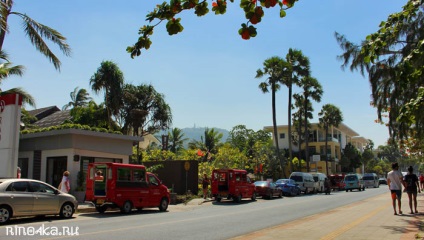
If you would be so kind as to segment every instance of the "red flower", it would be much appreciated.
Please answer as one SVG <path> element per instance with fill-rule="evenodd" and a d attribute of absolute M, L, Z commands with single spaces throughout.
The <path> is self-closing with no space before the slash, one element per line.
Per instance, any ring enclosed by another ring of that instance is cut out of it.
<path fill-rule="evenodd" d="M 218 5 L 216 2 L 212 2 L 212 6 L 215 7 L 219 6 Z"/>
<path fill-rule="evenodd" d="M 288 0 L 283 0 L 283 5 L 287 5 L 288 4 Z"/>

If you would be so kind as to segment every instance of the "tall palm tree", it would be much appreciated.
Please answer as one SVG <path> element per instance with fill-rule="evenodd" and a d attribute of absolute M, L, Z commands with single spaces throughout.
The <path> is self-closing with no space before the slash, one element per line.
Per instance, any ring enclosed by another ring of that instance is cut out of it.
<path fill-rule="evenodd" d="M 168 132 L 170 144 L 170 151 L 174 153 L 177 153 L 179 150 L 184 148 L 184 142 L 188 140 L 188 138 L 184 138 L 184 134 L 182 130 L 182 129 L 177 128 L 173 128 L 171 132 Z"/>
<path fill-rule="evenodd" d="M 267 81 L 260 83 L 259 86 L 263 93 L 267 93 L 271 90 L 272 100 L 272 109 L 273 127 L 274 143 L 276 147 L 276 153 L 277 157 L 280 161 L 281 168 L 284 169 L 284 165 L 282 159 L 280 159 L 280 155 L 280 151 L 278 141 L 278 137 L 276 117 L 276 104 L 275 97 L 276 91 L 280 90 L 280 84 L 282 79 L 284 75 L 285 61 L 277 56 L 266 59 L 263 64 L 263 69 L 258 69 L 257 71 L 256 78 L 261 78 L 266 75 L 268 75 Z"/>
<path fill-rule="evenodd" d="M 36 49 L 49 59 L 57 70 L 60 70 L 61 62 L 50 49 L 44 40 L 49 40 L 58 46 L 59 48 L 65 56 L 70 56 L 71 50 L 69 46 L 66 42 L 66 38 L 54 29 L 40 23 L 39 23 L 25 14 L 17 12 L 12 11 L 12 9 L 14 2 L 13 0 L 0 0 L 0 51 L 2 50 L 5 38 L 9 30 L 8 21 L 9 16 L 13 15 L 17 16 L 21 18 L 24 31 Z"/>
<path fill-rule="evenodd" d="M 287 66 L 285 76 L 282 81 L 283 84 L 287 86 L 288 90 L 288 128 L 289 150 L 289 159 L 291 166 L 292 171 L 294 171 L 292 162 L 293 158 L 292 153 L 292 125 L 291 121 L 292 117 L 291 115 L 292 107 L 292 90 L 293 84 L 299 85 L 300 78 L 308 75 L 310 71 L 309 60 L 300 50 L 290 48 L 286 56 L 286 60 Z"/>
<path fill-rule="evenodd" d="M 124 76 L 122 72 L 117 65 L 117 64 L 111 61 L 103 61 L 100 66 L 91 78 L 90 82 L 92 89 L 96 94 L 103 90 L 104 92 L 104 101 L 107 109 L 109 121 L 109 126 L 112 127 L 112 116 L 117 116 L 122 105 L 122 92 L 124 81 Z"/>
<path fill-rule="evenodd" d="M 321 84 L 319 83 L 317 79 L 309 76 L 302 78 L 300 82 L 301 88 L 303 89 L 304 107 L 304 120 L 305 140 L 304 138 L 305 144 L 305 159 L 307 163 L 307 171 L 310 172 L 309 149 L 309 134 L 308 119 L 311 119 L 313 117 L 310 109 L 313 107 L 307 105 L 311 104 L 311 99 L 317 102 L 320 102 L 323 91 Z"/>
<path fill-rule="evenodd" d="M 326 173 L 328 176 L 328 155 L 327 151 L 328 143 L 328 136 L 329 128 L 335 126 L 333 127 L 338 127 L 338 125 L 342 123 L 343 119 L 343 117 L 342 113 L 339 108 L 334 105 L 330 104 L 325 104 L 322 108 L 320 112 L 318 113 L 320 126 L 321 127 L 325 129 L 325 147 L 324 154 L 325 152 L 326 169 Z"/>
<path fill-rule="evenodd" d="M 71 100 L 70 102 L 62 107 L 62 110 L 66 110 L 71 107 L 73 108 L 76 107 L 84 107 L 88 105 L 88 102 L 92 100 L 92 99 L 93 98 L 89 97 L 89 93 L 83 88 L 78 90 L 78 87 L 76 87 L 70 94 Z"/>

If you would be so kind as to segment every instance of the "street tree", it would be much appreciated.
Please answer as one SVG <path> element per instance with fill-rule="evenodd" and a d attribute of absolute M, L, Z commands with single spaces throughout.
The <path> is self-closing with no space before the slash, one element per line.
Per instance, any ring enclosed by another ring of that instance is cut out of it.
<path fill-rule="evenodd" d="M 119 68 L 117 64 L 111 61 L 103 61 L 100 66 L 90 79 L 90 83 L 92 90 L 96 93 L 104 92 L 104 102 L 106 107 L 109 120 L 109 127 L 111 127 L 113 122 L 112 115 L 116 119 L 118 115 L 119 110 L 122 105 L 122 90 L 124 82 L 124 76 L 122 72 Z"/>
<path fill-rule="evenodd" d="M 104 104 L 97 105 L 94 101 L 90 101 L 87 106 L 79 106 L 75 107 L 70 110 L 70 114 L 72 117 L 72 122 L 76 124 L 86 125 L 91 127 L 104 128 L 109 129 L 118 130 L 118 126 L 115 124 L 112 125 L 112 128 L 110 128 L 109 123 L 108 116 L 106 108 Z"/>
<path fill-rule="evenodd" d="M 86 89 L 82 88 L 80 89 L 79 90 L 77 86 L 70 94 L 71 101 L 62 107 L 62 110 L 66 110 L 69 108 L 79 107 L 83 107 L 88 106 L 89 101 L 93 100 L 91 99 L 93 98 L 89 97 L 89 94 Z"/>
<path fill-rule="evenodd" d="M 292 162 L 293 158 L 292 153 L 292 113 L 291 115 L 292 109 L 292 95 L 293 95 L 292 91 L 293 85 L 300 85 L 300 78 L 307 76 L 310 72 L 310 68 L 309 59 L 299 50 L 294 49 L 290 48 L 285 58 L 286 62 L 285 72 L 284 76 L 282 80 L 282 84 L 286 85 L 288 89 L 288 126 L 289 156 L 289 160 L 293 169 L 290 170 L 294 171 Z"/>
<path fill-rule="evenodd" d="M 172 115 L 170 106 L 166 103 L 164 95 L 157 92 L 153 86 L 149 84 L 140 84 L 138 87 L 131 84 L 125 84 L 122 91 L 122 105 L 119 110 L 120 119 L 123 119 L 123 125 L 122 130 L 125 134 L 137 136 L 143 136 L 155 133 L 161 130 L 168 130 L 172 122 Z"/>
<path fill-rule="evenodd" d="M 343 61 L 343 67 L 354 71 L 358 71 L 363 75 L 367 75 L 372 91 L 372 105 L 377 108 L 378 121 L 384 123 L 386 116 L 390 137 L 397 145 L 401 139 L 412 137 L 421 140 L 421 146 L 424 142 L 424 70 L 424 0 L 408 0 L 402 11 L 389 15 L 386 21 L 381 21 L 378 31 L 369 35 L 359 45 L 347 40 L 344 35 L 337 33 L 335 36 L 344 53 L 338 57 Z"/>
<path fill-rule="evenodd" d="M 258 69 L 257 71 L 256 78 L 261 78 L 266 75 L 268 75 L 267 80 L 259 84 L 259 87 L 263 93 L 271 92 L 272 102 L 272 110 L 273 130 L 275 149 L 277 157 L 280 156 L 280 152 L 278 140 L 278 136 L 276 116 L 276 96 L 275 98 L 276 93 L 280 88 L 281 80 L 283 79 L 284 75 L 285 62 L 282 58 L 278 57 L 272 57 L 265 60 L 263 64 L 263 69 Z M 283 170 L 284 168 L 284 164 L 283 159 L 280 159 L 280 165 Z"/>
<path fill-rule="evenodd" d="M 56 30 L 38 22 L 31 18 L 27 15 L 19 12 L 12 11 L 14 0 L 0 0 L 0 51 L 2 51 L 6 35 L 9 31 L 9 26 L 8 21 L 10 16 L 17 16 L 21 18 L 24 32 L 36 49 L 46 57 L 47 57 L 57 70 L 60 70 L 61 63 L 57 56 L 54 54 L 44 40 L 49 40 L 58 47 L 65 56 L 70 56 L 71 50 L 64 36 Z"/>
<path fill-rule="evenodd" d="M 343 150 L 342 155 L 341 164 L 344 172 L 355 172 L 355 169 L 360 167 L 362 163 L 362 159 L 361 154 L 357 148 L 350 143 L 348 143 Z"/>
<path fill-rule="evenodd" d="M 193 11 L 199 17 L 206 15 L 211 11 L 218 15 L 225 14 L 227 9 L 227 2 L 234 3 L 234 0 L 216 0 L 212 1 L 212 7 L 210 7 L 207 0 L 169 0 L 169 2 L 164 2 L 161 4 L 157 4 L 155 9 L 146 15 L 146 20 L 150 24 L 142 26 L 137 33 L 140 35 L 136 43 L 131 46 L 127 47 L 127 51 L 131 56 L 133 58 L 140 55 L 142 49 L 148 50 L 152 44 L 151 37 L 153 35 L 155 27 L 164 22 L 166 22 L 166 29 L 169 35 L 174 35 L 182 32 L 184 28 L 179 17 L 178 16 L 184 12 Z M 280 8 L 279 14 L 281 18 L 286 17 L 286 10 L 294 6 L 294 5 L 297 0 L 240 0 L 240 8 L 244 11 L 246 22 L 241 24 L 241 27 L 238 32 L 242 39 L 247 40 L 257 35 L 256 27 L 252 26 L 260 23 L 265 14 L 264 12 L 264 8 L 268 9 L 276 7 Z"/>
<path fill-rule="evenodd" d="M 319 119 L 319 126 L 325 130 L 325 150 L 324 150 L 326 165 L 326 173 L 328 176 L 328 145 L 328 141 L 329 129 L 333 127 L 338 127 L 338 125 L 342 123 L 343 119 L 343 117 L 342 113 L 339 108 L 332 104 L 325 104 L 322 108 L 320 112 L 318 113 Z"/>
<path fill-rule="evenodd" d="M 308 125 L 309 123 L 309 119 L 313 119 L 312 113 L 313 109 L 311 103 L 311 99 L 317 102 L 321 102 L 321 97 L 323 94 L 323 90 L 321 85 L 317 79 L 310 76 L 306 76 L 301 79 L 300 84 L 303 91 L 302 93 L 303 97 L 303 108 L 304 112 L 303 117 L 304 115 L 303 124 L 304 129 L 305 155 L 305 159 L 307 163 L 307 169 L 308 173 L 310 170 L 309 147 L 309 129 Z"/>

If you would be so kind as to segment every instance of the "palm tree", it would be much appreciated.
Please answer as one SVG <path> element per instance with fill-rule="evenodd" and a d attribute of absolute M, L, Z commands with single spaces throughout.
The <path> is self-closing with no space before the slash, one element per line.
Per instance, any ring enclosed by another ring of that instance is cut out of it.
<path fill-rule="evenodd" d="M 325 147 L 324 154 L 325 152 L 326 169 L 326 173 L 328 176 L 328 155 L 327 151 L 328 143 L 328 132 L 330 127 L 338 127 L 339 124 L 342 123 L 343 119 L 342 113 L 339 108 L 334 105 L 330 104 L 325 104 L 322 108 L 322 110 L 317 114 L 320 116 L 319 120 L 320 124 L 320 128 L 321 127 L 325 129 Z"/>
<path fill-rule="evenodd" d="M 268 75 L 267 81 L 260 83 L 259 87 L 262 91 L 264 93 L 271 91 L 272 97 L 272 107 L 273 129 L 274 141 L 276 148 L 276 153 L 277 157 L 280 161 L 281 168 L 284 169 L 284 165 L 282 160 L 280 158 L 280 153 L 278 141 L 278 136 L 276 118 L 275 94 L 280 88 L 280 83 L 283 78 L 284 74 L 283 70 L 285 66 L 284 60 L 278 57 L 272 57 L 265 60 L 263 64 L 263 69 L 258 69 L 257 71 L 256 78 L 262 78 L 264 75 Z"/>
<path fill-rule="evenodd" d="M 89 97 L 89 93 L 83 88 L 78 90 L 78 87 L 76 87 L 73 92 L 70 93 L 71 101 L 67 104 L 62 107 L 62 110 L 66 110 L 71 107 L 84 107 L 88 105 L 88 102 L 92 100 L 92 99 L 93 98 Z"/>
<path fill-rule="evenodd" d="M 176 153 L 180 150 L 184 148 L 184 142 L 188 140 L 188 138 L 184 138 L 184 134 L 182 130 L 182 129 L 177 128 L 173 128 L 171 132 L 168 132 L 169 138 L 170 143 L 171 143 L 170 147 L 170 151 L 174 153 Z"/>
<path fill-rule="evenodd" d="M 104 100 L 107 110 L 109 121 L 109 126 L 112 127 L 112 116 L 117 116 L 122 105 L 122 90 L 124 82 L 124 78 L 123 74 L 117 65 L 117 64 L 111 61 L 102 61 L 101 65 L 90 79 L 90 83 L 94 92 L 98 93 L 103 90 L 105 94 L 104 96 Z"/>
<path fill-rule="evenodd" d="M 310 102 L 310 99 L 315 100 L 313 101 L 319 102 L 321 101 L 321 97 L 323 93 L 322 87 L 316 78 L 315 78 L 308 76 L 307 77 L 303 77 L 300 82 L 300 86 L 302 87 L 303 91 L 304 115 L 303 113 L 304 119 L 304 123 L 305 137 L 304 142 L 305 140 L 305 159 L 307 163 L 307 171 L 309 172 L 310 168 L 309 163 L 310 163 L 309 158 L 309 147 L 308 143 L 309 139 L 309 134 L 308 119 L 312 119 L 312 113 L 308 110 L 312 109 L 313 112 L 313 110 L 311 106 L 309 106 Z"/>
<path fill-rule="evenodd" d="M 221 141 L 223 136 L 223 134 L 218 132 L 213 127 L 212 129 L 206 128 L 204 132 L 204 136 L 202 136 L 200 141 L 196 140 L 192 140 L 188 145 L 190 149 L 199 149 L 207 153 L 207 154 L 204 155 L 204 161 L 208 160 L 210 157 L 209 153 L 210 154 L 215 154 L 219 151 L 218 150 L 222 145 Z"/>
<path fill-rule="evenodd" d="M 9 31 L 8 26 L 8 19 L 10 15 L 18 16 L 22 19 L 22 23 L 25 33 L 29 38 L 31 42 L 35 47 L 35 48 L 49 59 L 57 70 L 61 70 L 60 69 L 61 62 L 54 54 L 47 45 L 44 40 L 47 39 L 56 44 L 65 56 L 70 56 L 71 50 L 69 46 L 66 42 L 66 38 L 57 31 L 47 26 L 37 22 L 25 14 L 20 13 L 12 11 L 13 4 L 14 0 L 0 0 L 0 52 L 3 48 L 3 44 L 5 39 L 6 34 Z"/>
<path fill-rule="evenodd" d="M 300 78 L 308 75 L 310 70 L 309 67 L 309 59 L 303 55 L 303 53 L 299 50 L 294 49 L 294 50 L 290 48 L 288 54 L 287 52 L 286 58 L 287 66 L 285 76 L 282 81 L 283 84 L 286 85 L 289 91 L 288 94 L 288 128 L 289 150 L 289 159 L 291 166 L 292 171 L 294 171 L 292 162 L 293 158 L 292 153 L 292 128 L 291 130 L 292 125 L 291 121 L 292 101 L 292 88 L 293 84 L 299 85 Z"/>
<path fill-rule="evenodd" d="M 22 76 L 24 71 L 24 67 L 20 65 L 12 66 L 12 63 L 9 61 L 8 56 L 5 52 L 0 50 L 0 59 L 4 61 L 5 62 L 0 63 L 0 85 L 2 81 L 3 80 L 11 75 L 15 75 Z M 23 103 L 35 107 L 35 101 L 33 97 L 31 95 L 21 88 L 14 88 L 4 91 L 3 92 L 0 87 L 0 96 L 13 93 L 16 93 L 22 96 Z"/>

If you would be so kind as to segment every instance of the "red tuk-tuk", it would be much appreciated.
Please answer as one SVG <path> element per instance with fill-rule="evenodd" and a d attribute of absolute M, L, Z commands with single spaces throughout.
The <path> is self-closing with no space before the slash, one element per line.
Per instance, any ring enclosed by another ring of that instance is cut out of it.
<path fill-rule="evenodd" d="M 158 207 L 160 211 L 166 211 L 170 200 L 170 195 L 167 187 L 152 173 L 146 172 L 145 166 L 129 164 L 113 163 L 89 163 L 86 181 L 86 200 L 94 203 L 96 209 L 99 213 L 103 213 L 109 208 L 120 208 L 122 213 L 129 213 L 133 208 L 140 209 L 148 207 Z"/>
<path fill-rule="evenodd" d="M 345 189 L 345 184 L 344 180 L 345 174 L 333 174 L 329 176 L 329 179 L 331 184 L 331 188 L 334 190 L 338 190 L 340 191 Z"/>
<path fill-rule="evenodd" d="M 255 186 L 247 175 L 247 170 L 227 169 L 217 169 L 212 172 L 211 188 L 213 196 L 217 202 L 220 202 L 222 198 L 232 199 L 236 202 L 240 202 L 244 198 L 250 198 L 254 201 L 256 198 Z"/>

